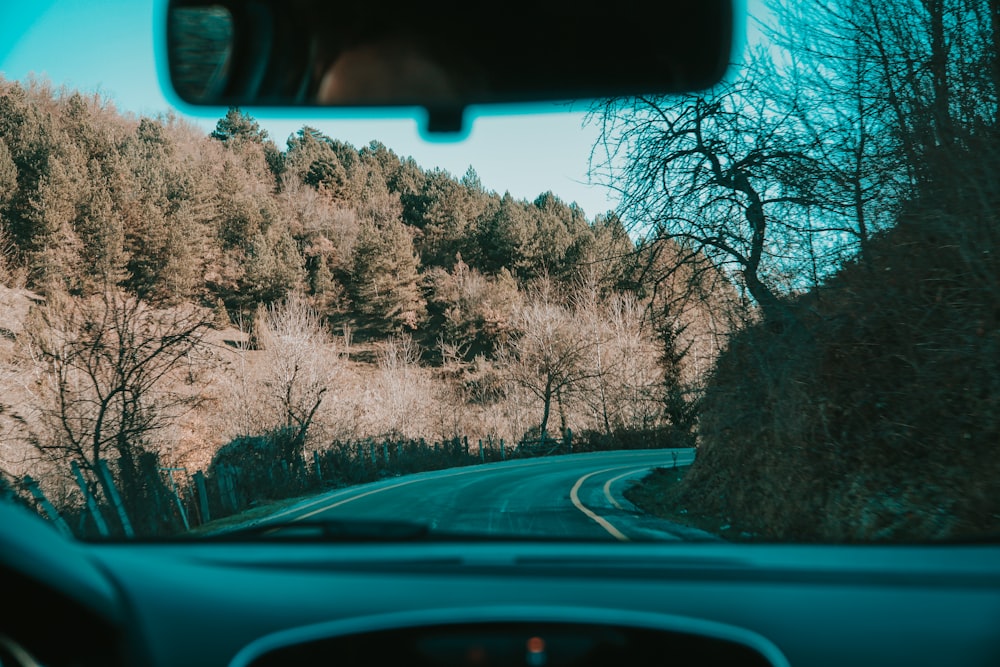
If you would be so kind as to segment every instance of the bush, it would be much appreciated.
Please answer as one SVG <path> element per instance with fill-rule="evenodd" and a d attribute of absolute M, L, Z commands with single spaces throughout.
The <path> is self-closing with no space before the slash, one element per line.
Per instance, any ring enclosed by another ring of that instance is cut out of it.
<path fill-rule="evenodd" d="M 1000 529 L 1000 317 L 1000 255 L 998 249 L 1000 197 L 979 172 L 956 169 L 953 177 L 941 177 L 907 207 L 895 228 L 872 241 L 865 256 L 844 267 L 830 282 L 790 303 L 787 322 L 762 322 L 738 333 L 720 357 L 705 394 L 700 417 L 700 454 L 681 486 L 677 501 L 730 517 L 769 539 L 854 541 L 946 538 Z"/>

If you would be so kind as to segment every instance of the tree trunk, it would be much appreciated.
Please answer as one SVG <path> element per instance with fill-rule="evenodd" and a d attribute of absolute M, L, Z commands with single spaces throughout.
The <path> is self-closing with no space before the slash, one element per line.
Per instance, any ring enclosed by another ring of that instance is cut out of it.
<path fill-rule="evenodd" d="M 766 235 L 766 220 L 762 204 L 759 197 L 746 178 L 742 176 L 739 181 L 739 190 L 748 194 L 752 201 L 745 211 L 745 216 L 753 231 L 752 233 L 750 254 L 743 269 L 744 282 L 752 297 L 761 309 L 765 319 L 772 321 L 784 320 L 787 315 L 787 310 L 775 294 L 760 278 L 758 273 L 763 251 Z"/>
<path fill-rule="evenodd" d="M 543 396 L 544 403 L 542 420 L 540 426 L 540 436 L 543 440 L 546 438 L 547 430 L 547 424 L 549 419 L 553 394 L 551 383 L 550 379 L 546 384 Z"/>
<path fill-rule="evenodd" d="M 945 10 L 943 0 L 925 0 L 925 6 L 930 16 L 930 40 L 931 44 L 930 67 L 932 76 L 934 96 L 932 103 L 932 118 L 935 135 L 934 139 L 939 145 L 947 147 L 952 144 L 953 134 L 950 115 L 950 90 L 947 71 L 948 57 L 945 41 L 944 14 Z"/>

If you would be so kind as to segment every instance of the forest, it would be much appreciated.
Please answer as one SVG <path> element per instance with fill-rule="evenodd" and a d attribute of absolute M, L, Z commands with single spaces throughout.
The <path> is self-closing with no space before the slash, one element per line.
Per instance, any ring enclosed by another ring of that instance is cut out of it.
<path fill-rule="evenodd" d="M 621 197 L 617 210 L 589 215 L 549 191 L 528 202 L 484 189 L 472 166 L 460 177 L 397 155 L 376 140 L 360 149 L 304 126 L 281 149 L 244 110 L 231 108 L 209 135 L 172 115 L 134 118 L 97 95 L 55 88 L 43 81 L 0 82 L 0 274 L 5 315 L 0 358 L 4 492 L 23 499 L 29 473 L 58 507 L 79 507 L 79 483 L 109 497 L 108 476 L 122 488 L 125 504 L 141 505 L 143 469 L 206 470 L 275 458 L 304 467 L 336 454 L 342 484 L 380 474 L 343 471 L 417 450 L 470 455 L 469 441 L 485 443 L 479 459 L 518 451 L 697 446 L 697 459 L 681 479 L 653 475 L 641 485 L 644 509 L 668 516 L 709 515 L 738 539 L 833 541 L 961 539 L 1000 528 L 1000 193 L 994 177 L 1000 156 L 1000 7 L 995 0 L 849 0 L 796 4 L 774 1 L 751 20 L 755 35 L 734 74 L 713 89 L 693 94 L 593 101 L 587 120 L 601 129 L 589 170 Z"/>

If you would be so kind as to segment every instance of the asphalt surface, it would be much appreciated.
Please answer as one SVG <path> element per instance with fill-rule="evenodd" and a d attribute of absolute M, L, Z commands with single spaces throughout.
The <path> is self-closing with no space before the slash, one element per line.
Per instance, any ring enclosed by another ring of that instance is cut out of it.
<path fill-rule="evenodd" d="M 694 449 L 599 452 L 503 462 L 398 477 L 326 493 L 269 517 L 265 522 L 333 519 L 410 521 L 426 523 L 435 531 L 496 536 L 563 538 L 594 540 L 669 540 L 710 538 L 707 534 L 642 514 L 621 495 L 631 481 L 646 474 L 652 468 L 690 465 L 694 458 Z"/>

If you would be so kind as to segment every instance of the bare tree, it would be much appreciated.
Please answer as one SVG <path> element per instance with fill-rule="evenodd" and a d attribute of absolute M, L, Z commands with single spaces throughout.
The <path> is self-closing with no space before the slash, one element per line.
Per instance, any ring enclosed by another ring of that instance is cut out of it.
<path fill-rule="evenodd" d="M 179 413 L 196 405 L 202 397 L 188 388 L 193 384 L 191 357 L 201 350 L 210 322 L 202 311 L 188 307 L 158 311 L 132 296 L 110 289 L 87 300 L 51 297 L 48 304 L 38 309 L 36 319 L 29 328 L 30 349 L 42 370 L 40 403 L 37 407 L 40 427 L 31 430 L 28 437 L 33 446 L 49 459 L 74 461 L 94 477 L 110 497 L 104 478 L 96 473 L 101 458 L 117 458 L 123 499 L 136 511 L 140 510 L 140 455 L 150 450 L 155 433 L 172 425 Z"/>
<path fill-rule="evenodd" d="M 554 401 L 559 405 L 562 430 L 566 428 L 565 401 L 570 398 L 569 393 L 579 385 L 597 374 L 587 363 L 595 342 L 589 337 L 580 335 L 578 324 L 569 310 L 554 301 L 548 281 L 543 281 L 542 286 L 516 316 L 519 334 L 498 352 L 498 364 L 504 368 L 508 381 L 526 390 L 543 404 L 539 428 L 541 437 L 545 439 Z"/>
<path fill-rule="evenodd" d="M 593 275 L 580 281 L 574 291 L 573 312 L 579 336 L 586 337 L 592 344 L 584 361 L 590 377 L 581 387 L 580 398 L 605 433 L 609 434 L 620 429 L 643 429 L 655 425 L 662 410 L 660 392 L 662 372 L 658 363 L 652 329 L 645 315 L 646 307 L 634 294 L 614 291 L 602 292 Z"/>
<path fill-rule="evenodd" d="M 636 232 L 658 244 L 669 240 L 677 250 L 677 263 L 696 263 L 706 257 L 740 281 L 768 319 L 781 318 L 785 313 L 779 298 L 780 275 L 798 271 L 806 257 L 798 250 L 803 229 L 799 208 L 813 204 L 812 188 L 816 164 L 786 113 L 761 95 L 751 69 L 738 81 L 728 83 L 706 95 L 610 100 L 592 109 L 592 116 L 601 119 L 601 138 L 593 156 L 592 170 L 599 172 L 622 194 L 621 212 Z"/>
<path fill-rule="evenodd" d="M 292 294 L 281 303 L 260 309 L 257 328 L 259 341 L 263 349 L 262 384 L 277 425 L 295 431 L 292 440 L 297 450 L 303 446 L 309 429 L 339 370 L 340 354 L 335 347 L 332 336 L 318 314 L 300 295 Z"/>
<path fill-rule="evenodd" d="M 375 422 L 373 430 L 380 435 L 399 437 L 412 434 L 420 416 L 427 411 L 432 397 L 432 392 L 418 372 L 418 364 L 421 354 L 420 348 L 411 335 L 403 333 L 391 336 L 381 345 L 378 354 L 379 373 L 374 388 L 375 405 L 370 406 L 368 412 Z"/>

